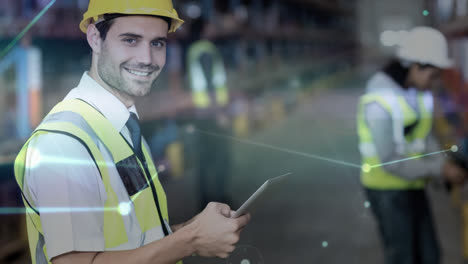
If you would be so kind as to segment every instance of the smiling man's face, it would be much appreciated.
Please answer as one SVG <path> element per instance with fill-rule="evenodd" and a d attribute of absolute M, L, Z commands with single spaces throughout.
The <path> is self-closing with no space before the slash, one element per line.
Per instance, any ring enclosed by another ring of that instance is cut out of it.
<path fill-rule="evenodd" d="M 116 18 L 110 28 L 104 41 L 101 42 L 101 47 L 97 62 L 97 70 L 99 77 L 109 88 L 126 97 L 134 97 L 147 95 L 155 84 L 156 80 L 165 64 L 166 58 L 166 47 L 167 41 L 168 23 L 162 19 L 150 16 L 125 16 Z"/>

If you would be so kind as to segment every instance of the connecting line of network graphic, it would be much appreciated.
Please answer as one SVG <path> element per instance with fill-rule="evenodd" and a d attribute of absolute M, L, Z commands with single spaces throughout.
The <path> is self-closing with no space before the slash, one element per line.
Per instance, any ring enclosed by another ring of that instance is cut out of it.
<path fill-rule="evenodd" d="M 372 165 L 368 164 L 361 165 L 355 164 L 348 162 L 334 159 L 313 154 L 298 151 L 276 146 L 252 141 L 238 138 L 230 136 L 197 129 L 193 127 L 189 127 L 189 132 L 195 131 L 201 133 L 217 137 L 231 140 L 246 144 L 257 146 L 274 150 L 305 157 L 323 161 L 341 165 L 360 169 L 365 172 L 370 172 L 374 168 L 382 167 L 383 166 L 407 161 L 448 152 L 458 152 L 458 147 L 454 145 L 449 149 L 414 156 L 406 158 L 384 163 Z"/>
<path fill-rule="evenodd" d="M 379 164 L 374 165 L 366 164 L 362 165 L 362 170 L 365 172 L 369 172 L 374 168 L 381 167 L 387 165 L 394 164 L 406 161 L 417 159 L 428 156 L 449 152 L 456 152 L 458 151 L 458 147 L 455 145 L 454 145 L 449 149 L 443 150 L 430 153 L 428 153 L 420 155 L 416 155 L 408 158 L 397 160 Z"/>
<path fill-rule="evenodd" d="M 37 23 L 37 22 L 47 11 L 56 1 L 57 0 L 51 0 L 33 19 L 20 33 L 16 36 L 0 54 L 0 59 L 2 59 L 17 43 L 29 30 L 33 25 Z"/>
<path fill-rule="evenodd" d="M 286 153 L 314 159 L 349 167 L 357 168 L 362 170 L 365 172 L 369 172 L 374 168 L 381 167 L 387 165 L 403 162 L 429 156 L 440 154 L 451 151 L 455 152 L 459 151 L 457 146 L 453 146 L 449 149 L 439 151 L 415 156 L 380 164 L 373 165 L 365 164 L 362 166 L 348 162 L 303 152 L 267 144 L 238 138 L 226 135 L 205 131 L 197 129 L 190 125 L 187 131 L 191 133 L 197 132 L 227 140 L 231 140 L 245 144 L 256 146 Z M 116 211 L 122 215 L 128 215 L 131 211 L 131 204 L 138 198 L 139 194 L 135 194 L 129 202 L 122 202 L 116 207 L 111 208 L 95 207 L 76 207 L 72 208 L 66 207 L 45 207 L 35 208 L 42 213 L 62 213 L 71 212 L 75 213 L 84 212 L 93 212 Z M 28 165 L 32 167 L 38 166 L 42 162 L 51 162 L 54 164 L 66 164 L 95 166 L 94 164 L 90 164 L 89 161 L 80 161 L 63 158 L 41 156 L 39 152 L 33 150 L 31 154 L 32 158 L 32 162 Z M 33 213 L 34 211 L 29 208 L 20 208 L 8 207 L 6 208 L 0 208 L 0 215 L 9 214 L 14 214 Z M 156 174 L 152 176 L 152 182 L 157 176 Z"/>
<path fill-rule="evenodd" d="M 256 146 L 270 149 L 286 153 L 305 157 L 324 161 L 341 165 L 351 167 L 358 168 L 362 167 L 359 165 L 343 161 L 333 159 L 313 154 L 298 151 L 285 148 L 267 144 L 238 138 L 226 135 L 211 132 L 198 129 L 190 126 L 188 130 L 190 131 L 194 131 L 216 137 L 236 141 L 242 143 Z"/>

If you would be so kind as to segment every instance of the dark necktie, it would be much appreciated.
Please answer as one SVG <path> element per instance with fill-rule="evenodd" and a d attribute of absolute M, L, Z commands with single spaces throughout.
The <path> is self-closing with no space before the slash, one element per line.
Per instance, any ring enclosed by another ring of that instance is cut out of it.
<path fill-rule="evenodd" d="M 127 128 L 129 129 L 131 138 L 133 143 L 133 146 L 135 153 L 139 159 L 140 159 L 143 163 L 144 159 L 141 147 L 141 131 L 139 123 L 138 118 L 135 113 L 131 112 L 128 120 L 126 124 Z"/>
<path fill-rule="evenodd" d="M 160 208 L 159 202 L 154 184 L 149 176 L 149 172 L 142 152 L 141 143 L 141 131 L 139 123 L 138 118 L 135 113 L 131 113 L 126 125 L 129 130 L 133 144 L 134 151 L 137 156 L 145 167 L 146 174 L 148 178 L 147 178 L 151 183 L 151 188 L 157 209 L 158 211 L 159 219 L 162 224 L 162 229 L 165 236 L 169 235 L 169 233 L 162 215 Z"/>

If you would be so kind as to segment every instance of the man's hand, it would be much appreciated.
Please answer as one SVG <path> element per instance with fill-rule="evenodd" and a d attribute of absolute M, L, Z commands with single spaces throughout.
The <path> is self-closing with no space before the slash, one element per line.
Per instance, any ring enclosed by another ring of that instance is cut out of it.
<path fill-rule="evenodd" d="M 457 165 L 452 161 L 448 160 L 444 165 L 443 170 L 443 175 L 445 179 L 449 182 L 453 184 L 460 184 L 464 182 L 467 176 L 467 172 L 462 168 Z"/>
<path fill-rule="evenodd" d="M 227 204 L 216 203 L 211 202 L 201 213 L 195 217 L 191 223 L 186 226 L 188 228 L 193 228 L 195 236 L 194 242 L 195 252 L 198 256 L 227 258 L 231 252 L 235 250 L 235 245 L 239 240 L 242 229 L 246 226 L 250 219 L 250 215 L 248 214 L 234 219 L 230 217 L 232 212 Z"/>

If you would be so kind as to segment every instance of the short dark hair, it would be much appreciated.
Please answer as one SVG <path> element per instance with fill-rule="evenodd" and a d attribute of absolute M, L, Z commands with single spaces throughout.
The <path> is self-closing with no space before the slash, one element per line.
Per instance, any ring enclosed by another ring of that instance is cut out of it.
<path fill-rule="evenodd" d="M 100 32 L 100 36 L 102 40 L 105 40 L 108 32 L 113 23 L 115 18 L 126 16 L 131 16 L 127 14 L 111 13 L 113 14 L 104 14 L 103 16 L 104 20 L 100 22 L 95 25 L 99 32 Z M 172 20 L 170 18 L 161 16 L 152 16 L 162 19 L 168 23 L 168 29 L 170 29 Z"/>

